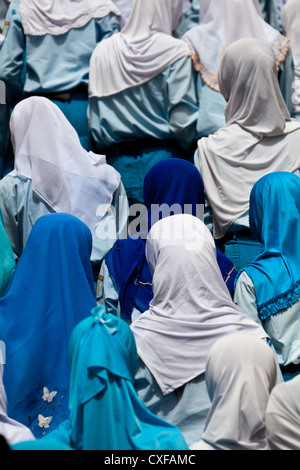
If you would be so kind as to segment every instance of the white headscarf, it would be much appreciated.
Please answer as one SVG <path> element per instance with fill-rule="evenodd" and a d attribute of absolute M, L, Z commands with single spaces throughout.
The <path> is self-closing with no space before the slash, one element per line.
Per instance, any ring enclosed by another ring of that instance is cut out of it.
<path fill-rule="evenodd" d="M 273 390 L 269 400 L 266 412 L 266 427 L 267 447 L 271 450 L 300 450 L 300 374 L 290 381 L 279 384 Z"/>
<path fill-rule="evenodd" d="M 239 39 L 244 38 L 257 38 L 271 45 L 276 56 L 277 68 L 285 58 L 289 47 L 288 40 L 263 20 L 261 9 L 257 0 L 222 0 L 221 5 L 219 0 L 201 0 L 201 5 L 199 19 L 199 25 L 192 28 L 184 35 L 182 39 L 193 47 L 195 53 L 193 57 L 195 69 L 200 72 L 204 82 L 209 86 L 216 91 L 220 91 L 218 81 L 218 70 L 221 57 L 223 52 L 230 44 Z"/>
<path fill-rule="evenodd" d="M 281 15 L 281 19 L 282 25 L 284 32 L 290 41 L 294 68 L 296 77 L 300 79 L 300 0 L 288 0 L 285 4 L 282 9 Z"/>
<path fill-rule="evenodd" d="M 101 18 L 108 15 L 111 12 L 119 16 L 121 12 L 111 0 L 20 0 L 19 9 L 21 15 L 24 34 L 38 36 L 47 34 L 56 35 L 63 34 L 74 28 L 80 28 L 86 25 L 92 18 Z"/>
<path fill-rule="evenodd" d="M 230 45 L 223 54 L 219 72 L 219 83 L 222 94 L 228 103 L 225 109 L 226 125 L 209 137 L 200 139 L 198 143 L 200 169 L 213 214 L 213 227 L 215 239 L 222 238 L 233 222 L 248 210 L 250 193 L 255 182 L 267 173 L 278 171 L 295 171 L 300 168 L 299 133 L 291 134 L 290 141 L 284 140 L 285 136 L 300 128 L 300 123 L 291 119 L 279 88 L 274 53 L 269 45 L 257 39 L 242 39 Z"/>
<path fill-rule="evenodd" d="M 247 334 L 233 334 L 221 339 L 213 345 L 209 353 L 205 375 L 207 388 L 212 404 L 200 443 L 191 446 L 191 449 L 200 449 L 208 445 L 215 450 L 266 450 L 265 412 L 270 394 L 276 383 L 277 375 L 277 370 L 273 352 L 266 342 Z"/>
<path fill-rule="evenodd" d="M 172 33 L 178 25 L 182 17 L 183 11 L 183 0 L 133 0 L 131 14 L 128 21 L 122 31 L 99 43 L 93 52 L 90 63 L 90 78 L 89 91 L 90 97 L 102 97 L 112 95 L 131 87 L 143 84 L 156 76 L 177 60 L 190 54 L 190 49 L 182 40 L 172 37 Z"/>
<path fill-rule="evenodd" d="M 4 369 L 3 365 L 0 360 L 0 435 L 4 436 L 9 445 L 12 445 L 17 443 L 35 439 L 29 428 L 11 418 L 7 414 L 7 398 L 5 390 L 3 383 L 3 375 Z M 1 353 L 0 358 L 1 360 Z"/>
<path fill-rule="evenodd" d="M 247 332 L 261 338 L 266 337 L 265 331 L 245 314 L 233 303 L 218 266 L 216 256 L 216 248 L 211 233 L 201 220 L 188 214 L 180 214 L 165 218 L 155 223 L 149 233 L 146 245 L 146 257 L 153 276 L 153 299 L 150 303 L 149 310 L 138 317 L 131 325 L 135 338 L 139 356 L 154 376 L 163 394 L 167 394 L 179 388 L 204 372 L 208 352 L 217 339 L 234 332 Z"/>
<path fill-rule="evenodd" d="M 11 117 L 10 124 L 15 160 L 14 170 L 9 175 L 14 176 L 24 176 L 32 180 L 32 190 L 56 212 L 63 212 L 71 214 L 79 218 L 93 231 L 99 220 L 104 216 L 112 201 L 113 194 L 120 182 L 120 174 L 106 163 L 106 156 L 88 152 L 81 146 L 79 138 L 75 130 L 57 106 L 45 97 L 30 97 L 18 103 L 15 107 Z"/>

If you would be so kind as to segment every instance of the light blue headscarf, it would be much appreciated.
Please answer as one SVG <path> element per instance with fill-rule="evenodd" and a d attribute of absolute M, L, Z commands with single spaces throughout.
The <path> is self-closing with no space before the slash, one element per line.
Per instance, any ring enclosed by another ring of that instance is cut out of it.
<path fill-rule="evenodd" d="M 299 300 L 300 296 L 300 178 L 293 173 L 283 172 L 276 172 L 264 176 L 255 184 L 250 195 L 250 206 L 249 210 L 250 226 L 253 235 L 261 242 L 263 249 L 260 255 L 244 269 L 253 282 L 255 289 L 257 301 L 258 316 L 263 320 L 289 307 Z"/>
<path fill-rule="evenodd" d="M 0 298 L 5 294 L 7 287 L 12 275 L 15 268 L 15 260 L 12 246 L 3 224 L 3 219 L 1 211 L 0 214 Z"/>
<path fill-rule="evenodd" d="M 71 447 L 80 450 L 172 450 L 187 450 L 188 448 L 178 428 L 153 415 L 139 398 L 133 386 L 138 360 L 134 337 L 127 323 L 113 315 L 106 314 L 104 307 L 98 307 L 92 310 L 92 315 L 80 323 L 74 330 L 71 336 L 69 347 L 69 353 L 71 368 L 70 401 L 70 411 L 69 426 L 62 426 L 62 439 L 64 439 L 64 430 L 69 429 Z M 59 436 L 58 430 L 54 436 L 57 440 Z"/>
<path fill-rule="evenodd" d="M 92 235 L 87 226 L 74 216 L 65 214 L 51 214 L 39 218 L 33 227 L 24 250 L 18 262 L 6 294 L 0 301 L 0 340 L 4 341 L 6 348 L 6 363 L 4 367 L 4 382 L 8 403 L 7 414 L 28 427 L 37 438 L 55 429 L 68 415 L 68 397 L 70 373 L 68 358 L 68 344 L 72 330 L 81 320 L 90 315 L 91 310 L 96 305 L 92 270 L 90 259 L 92 244 Z"/>

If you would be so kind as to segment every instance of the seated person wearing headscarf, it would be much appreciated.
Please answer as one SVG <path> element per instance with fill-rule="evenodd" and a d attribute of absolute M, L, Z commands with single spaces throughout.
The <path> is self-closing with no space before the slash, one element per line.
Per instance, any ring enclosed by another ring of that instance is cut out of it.
<path fill-rule="evenodd" d="M 150 303 L 149 309 L 132 322 L 130 326 L 134 334 L 140 360 L 135 382 L 135 388 L 147 407 L 158 416 L 177 426 L 181 431 L 188 445 L 198 441 L 201 437 L 211 405 L 205 382 L 205 368 L 207 356 L 212 345 L 219 339 L 231 333 L 238 332 L 248 333 L 262 339 L 267 337 L 266 332 L 235 305 L 225 284 L 217 262 L 216 248 L 210 231 L 199 218 L 188 214 L 177 214 L 160 220 L 151 227 L 146 244 L 146 256 L 153 279 L 153 298 Z"/>
<path fill-rule="evenodd" d="M 106 163 L 106 156 L 88 152 L 82 147 L 78 135 L 60 109 L 45 97 L 30 97 L 18 103 L 15 107 L 10 120 L 11 133 L 15 159 L 14 170 L 0 180 L 0 208 L 2 212 L 4 226 L 12 245 L 16 260 L 21 256 L 34 223 L 43 215 L 62 212 L 71 214 L 77 217 L 87 225 L 93 234 L 93 248 L 91 256 L 92 265 L 97 265 L 97 275 L 99 271 L 99 264 L 116 241 L 123 229 L 127 229 L 128 203 L 125 191 L 118 172 Z"/>
<path fill-rule="evenodd" d="M 91 314 L 74 328 L 69 342 L 70 384 L 69 417 L 57 429 L 35 443 L 21 443 L 12 448 L 22 449 L 45 446 L 49 443 L 69 447 L 75 450 L 107 450 L 111 451 L 138 450 L 189 450 L 181 433 L 176 427 L 152 414 L 139 398 L 134 388 L 134 380 L 138 359 L 134 337 L 128 325 L 122 320 L 106 313 L 104 307 L 97 307 L 92 310 Z"/>
<path fill-rule="evenodd" d="M 143 202 L 143 183 L 145 175 L 154 164 L 164 159 L 173 157 L 191 160 L 196 146 L 196 122 L 198 110 L 194 80 L 191 53 L 187 44 L 171 35 L 182 18 L 183 0 L 133 0 L 130 17 L 123 29 L 98 45 L 92 55 L 90 63 L 89 106 L 89 122 L 95 151 L 108 155 L 108 162 L 120 173 L 130 204 Z"/>

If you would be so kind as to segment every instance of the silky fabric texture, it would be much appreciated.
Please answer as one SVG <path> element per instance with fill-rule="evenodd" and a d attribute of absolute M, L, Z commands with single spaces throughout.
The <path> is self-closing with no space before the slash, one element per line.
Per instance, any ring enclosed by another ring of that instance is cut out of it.
<path fill-rule="evenodd" d="M 53 430 L 68 414 L 69 367 L 67 354 L 69 338 L 74 326 L 87 316 L 95 305 L 93 275 L 90 260 L 92 245 L 92 236 L 87 226 L 75 217 L 67 214 L 51 214 L 39 218 L 33 227 L 24 250 L 18 262 L 6 294 L 0 301 L 0 324 L 1 338 L 6 346 L 6 365 L 4 382 L 8 403 L 8 415 L 29 427 L 36 437 Z"/>
<path fill-rule="evenodd" d="M 268 404 L 265 417 L 266 425 L 266 432 L 267 446 L 268 450 L 300 450 L 300 408 L 299 404 L 300 386 L 300 375 L 291 380 L 277 385 L 272 392 Z"/>
<path fill-rule="evenodd" d="M 298 301 L 300 297 L 300 274 L 299 259 L 300 255 L 298 244 L 300 233 L 300 178 L 292 173 L 284 172 L 276 172 L 265 176 L 256 183 L 251 191 L 250 200 L 249 218 L 251 231 L 262 246 L 262 252 L 253 262 L 244 268 L 254 284 L 257 302 L 258 314 L 263 321 L 271 315 L 277 314 L 280 310 L 284 310 Z"/>
<path fill-rule="evenodd" d="M 300 4 L 299 0 L 288 0 L 282 8 L 281 13 L 281 21 L 283 30 L 290 42 L 293 60 L 293 64 L 296 77 L 300 79 L 300 46 L 299 48 L 300 40 L 300 13 L 299 15 Z"/>
<path fill-rule="evenodd" d="M 205 12 L 199 16 L 199 25 L 191 29 L 184 35 L 183 40 L 191 45 L 198 57 L 194 57 L 196 67 L 199 71 L 205 83 L 216 91 L 220 91 L 218 80 L 218 71 L 221 58 L 224 51 L 228 46 L 237 40 L 243 38 L 256 38 L 263 41 L 271 46 L 276 56 L 277 66 L 284 61 L 286 55 L 289 48 L 288 40 L 263 20 L 261 9 L 257 0 L 223 0 L 221 6 L 219 0 L 202 0 L 201 5 L 201 11 Z"/>
<path fill-rule="evenodd" d="M 264 418 L 269 396 L 276 383 L 277 370 L 273 354 L 271 349 L 266 342 L 247 334 L 234 334 L 221 339 L 212 347 L 208 356 L 205 375 L 208 392 L 212 402 L 205 429 L 202 435 L 202 441 L 215 450 L 265 450 L 266 446 L 265 427 Z"/>
<path fill-rule="evenodd" d="M 20 11 L 24 33 L 28 35 L 41 36 L 48 34 L 55 35 L 63 34 L 74 28 L 80 28 L 86 25 L 92 19 L 96 19 L 105 17 L 111 12 L 119 16 L 122 14 L 112 0 L 65 0 L 57 2 L 57 0 L 20 0 Z"/>
<path fill-rule="evenodd" d="M 130 17 L 121 32 L 116 34 L 97 45 L 91 58 L 90 69 L 89 96 L 99 98 L 112 95 L 146 82 L 158 75 L 169 66 L 181 58 L 190 55 L 190 51 L 187 45 L 182 41 L 173 37 L 172 34 L 181 20 L 183 12 L 183 0 L 137 0 L 133 0 Z M 106 80 L 108 75 L 110 79 Z"/>
<path fill-rule="evenodd" d="M 256 181 L 266 174 L 275 171 L 296 171 L 300 166 L 300 158 L 298 150 L 300 142 L 300 123 L 291 119 L 279 88 L 275 58 L 272 48 L 262 41 L 250 38 L 236 41 L 227 48 L 222 57 L 219 72 L 219 83 L 222 94 L 228 103 L 225 109 L 226 125 L 209 137 L 200 139 L 198 143 L 200 170 L 205 186 L 206 193 L 213 212 L 213 229 L 216 240 L 222 238 L 235 220 L 247 212 L 249 205 L 249 198 L 251 190 Z"/>
<path fill-rule="evenodd" d="M 187 446 L 181 434 L 177 428 L 153 415 L 139 399 L 133 385 L 134 378 L 137 366 L 137 353 L 133 335 L 126 322 L 112 315 L 106 314 L 104 307 L 97 307 L 92 311 L 90 316 L 81 322 L 73 331 L 69 345 L 69 358 L 71 370 L 70 401 L 70 417 L 69 422 L 70 442 L 73 448 L 80 450 L 168 450 L 172 449 L 186 450 Z M 54 435 L 56 440 L 59 435 L 59 431 Z"/>
<path fill-rule="evenodd" d="M 260 338 L 267 336 L 263 329 L 250 319 L 233 303 L 218 266 L 216 256 L 216 248 L 211 233 L 201 220 L 191 215 L 183 214 L 164 218 L 156 223 L 150 230 L 146 244 L 146 256 L 153 279 L 153 297 L 148 310 L 141 315 L 130 325 L 135 337 L 138 354 L 153 375 L 163 394 L 168 394 L 205 372 L 206 359 L 210 348 L 219 338 L 234 332 L 248 332 Z"/>
<path fill-rule="evenodd" d="M 77 217 L 93 231 L 96 225 L 106 213 L 112 201 L 113 195 L 120 182 L 120 174 L 106 163 L 106 156 L 88 152 L 81 146 L 78 135 L 59 108 L 47 98 L 41 97 L 30 97 L 17 104 L 13 111 L 10 122 L 11 136 L 15 158 L 14 169 L 9 175 L 14 176 L 24 176 L 32 180 L 32 188 L 35 193 L 56 212 L 69 213 Z"/>
<path fill-rule="evenodd" d="M 4 436 L 8 444 L 11 445 L 21 442 L 30 440 L 34 440 L 34 437 L 30 430 L 25 426 L 17 421 L 10 418 L 7 414 L 7 399 L 5 389 L 3 384 L 3 380 L 4 366 L 2 362 L 1 353 L 0 354 L 0 435 Z"/>
<path fill-rule="evenodd" d="M 0 297 L 2 297 L 5 293 L 9 282 L 13 274 L 14 269 L 16 264 L 12 246 L 3 224 L 3 217 L 0 211 Z M 0 339 L 1 341 L 1 334 Z"/>

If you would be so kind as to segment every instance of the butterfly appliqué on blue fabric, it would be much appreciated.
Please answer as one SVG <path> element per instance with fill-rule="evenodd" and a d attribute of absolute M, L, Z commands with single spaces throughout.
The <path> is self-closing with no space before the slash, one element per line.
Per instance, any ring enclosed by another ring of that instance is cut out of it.
<path fill-rule="evenodd" d="M 38 426 L 42 428 L 49 428 L 49 426 L 52 420 L 53 420 L 53 416 L 45 417 L 43 415 L 39 414 L 38 417 Z M 56 395 L 57 395 L 57 391 L 54 391 L 50 392 L 47 387 L 44 387 L 43 390 L 43 394 L 42 399 L 48 403 L 51 403 Z"/>
<path fill-rule="evenodd" d="M 53 418 L 52 416 L 48 417 L 45 417 L 40 414 L 38 416 L 38 426 L 42 428 L 49 428 L 49 426 Z"/>
<path fill-rule="evenodd" d="M 48 387 L 44 387 L 43 390 L 43 395 L 42 399 L 47 402 L 50 403 L 52 402 L 57 393 L 57 391 L 53 391 L 51 392 L 46 388 Z"/>

